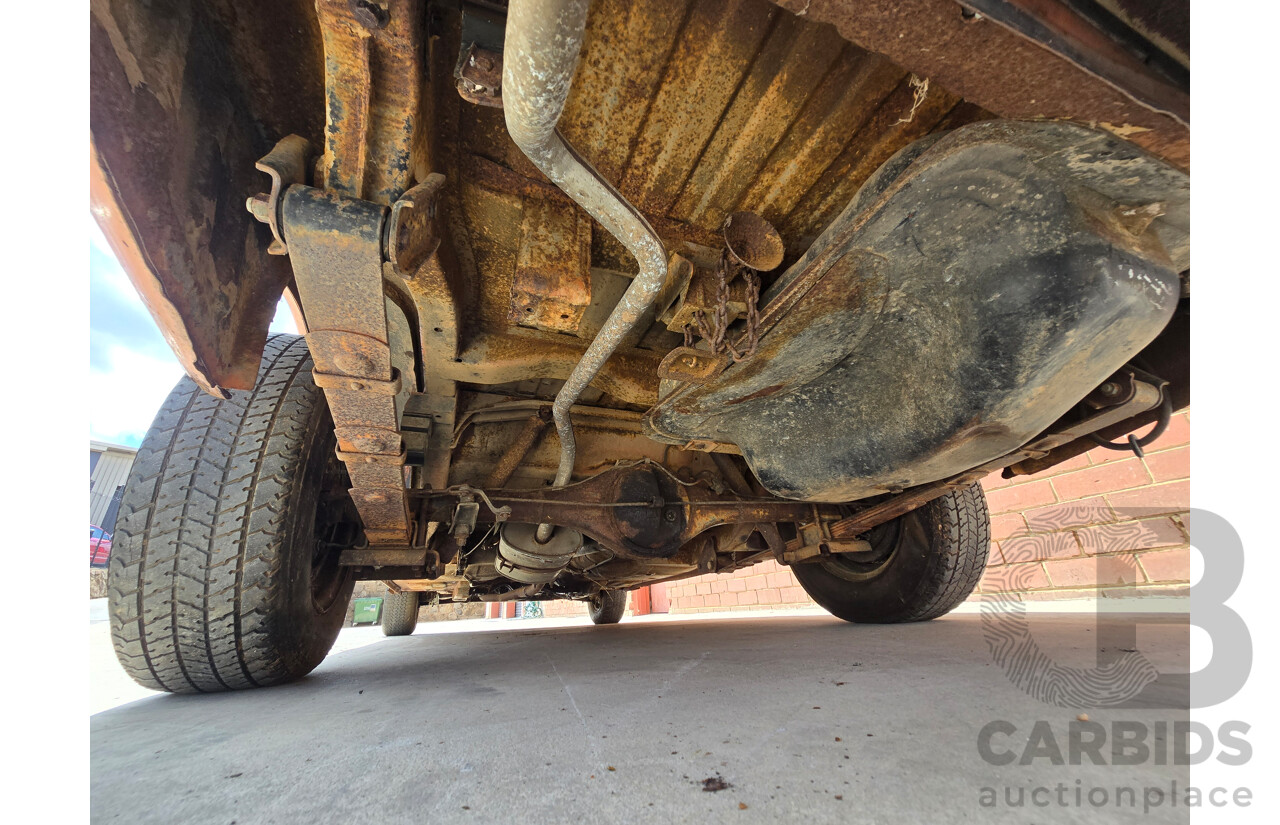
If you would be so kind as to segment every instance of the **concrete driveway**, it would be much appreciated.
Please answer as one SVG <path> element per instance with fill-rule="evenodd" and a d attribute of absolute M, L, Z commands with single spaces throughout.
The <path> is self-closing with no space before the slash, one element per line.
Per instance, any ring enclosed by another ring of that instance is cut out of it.
<path fill-rule="evenodd" d="M 1003 719 L 1017 730 L 993 739 L 999 750 L 1020 753 L 1038 719 L 1050 724 L 1065 757 L 1067 729 L 1082 710 L 1045 705 L 1013 684 L 989 654 L 981 617 L 970 612 L 915 626 L 855 626 L 817 615 L 678 620 L 649 617 L 599 629 L 577 620 L 466 622 L 422 626 L 412 637 L 382 638 L 376 629 L 344 631 L 341 651 L 298 684 L 240 693 L 189 697 L 153 695 L 95 714 L 91 720 L 91 808 L 94 822 L 162 823 L 357 822 L 617 823 L 646 822 L 1103 822 L 1140 818 L 1144 786 L 1187 785 L 1187 768 L 1153 764 L 1058 766 L 1042 755 L 1027 765 L 992 766 L 978 754 L 982 726 Z M 1062 665 L 1095 667 L 1096 616 L 1033 614 L 1029 620 L 1038 644 Z M 1137 635 L 1142 654 L 1161 669 L 1187 670 L 1188 630 L 1184 617 L 1147 618 Z M 1075 803 L 1075 793 L 1095 788 L 1135 787 L 1139 809 Z M 1185 720 L 1185 710 L 1087 710 L 1094 722 Z M 1011 803 L 1017 788 L 1064 787 L 1066 804 Z M 1186 822 L 1186 807 L 1151 809 L 1147 822 Z M 993 808 L 980 804 L 984 786 L 1004 795 Z"/>

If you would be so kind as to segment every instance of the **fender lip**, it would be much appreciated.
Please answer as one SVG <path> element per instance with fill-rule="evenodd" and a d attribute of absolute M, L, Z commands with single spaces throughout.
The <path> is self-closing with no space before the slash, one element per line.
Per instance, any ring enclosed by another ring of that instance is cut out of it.
<path fill-rule="evenodd" d="M 164 14 L 132 4 L 95 4 L 90 19 L 90 209 L 118 260 L 186 373 L 204 390 L 220 397 L 230 389 L 252 389 L 278 302 L 293 278 L 288 260 L 266 254 L 268 235 L 244 209 L 245 197 L 262 185 L 252 163 L 272 147 L 274 136 L 292 131 L 309 136 L 322 132 L 321 51 L 318 25 L 298 19 L 293 4 L 266 4 L 252 15 L 235 15 L 218 4 L 178 4 Z M 269 84 L 265 77 L 297 77 L 296 85 Z M 277 34 L 286 22 L 297 35 L 281 41 Z"/>
<path fill-rule="evenodd" d="M 154 264 L 148 259 L 136 228 L 121 204 L 119 194 L 103 159 L 90 139 L 90 208 L 92 216 L 102 231 L 114 255 L 150 313 L 178 361 L 192 380 L 205 391 L 220 398 L 228 398 L 226 390 L 208 368 L 199 354 L 182 313 L 168 297 L 156 273 Z M 231 375 L 231 383 L 235 385 L 237 376 Z"/>

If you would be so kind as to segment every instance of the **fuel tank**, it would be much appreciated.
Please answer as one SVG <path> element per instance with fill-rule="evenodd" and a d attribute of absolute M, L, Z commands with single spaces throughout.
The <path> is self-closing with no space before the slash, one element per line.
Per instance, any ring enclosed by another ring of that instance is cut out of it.
<path fill-rule="evenodd" d="M 852 501 L 949 477 L 1010 453 L 1037 436 L 1154 339 L 1168 322 L 1181 295 L 1179 272 L 1188 267 L 1188 180 L 1186 175 L 1112 135 L 1069 124 L 998 121 L 973 125 L 912 144 L 889 160 L 804 255 L 766 292 L 758 350 L 701 384 L 665 382 L 659 402 L 645 416 L 648 432 L 657 439 L 682 445 L 694 440 L 736 444 L 764 487 L 782 497 L 814 501 Z"/>

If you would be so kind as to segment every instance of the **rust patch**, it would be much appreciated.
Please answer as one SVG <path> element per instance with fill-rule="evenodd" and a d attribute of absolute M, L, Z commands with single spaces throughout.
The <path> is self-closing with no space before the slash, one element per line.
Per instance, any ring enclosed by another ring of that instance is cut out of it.
<path fill-rule="evenodd" d="M 761 389 L 742 397 L 723 402 L 727 405 L 733 405 L 742 403 L 759 398 L 767 397 L 785 389 L 786 384 L 774 384 Z"/>
<path fill-rule="evenodd" d="M 554 202 L 529 200 L 525 205 L 521 229 L 521 238 L 513 280 L 509 320 L 518 325 L 556 332 L 573 333 L 577 331 L 584 311 L 591 303 L 590 251 L 591 245 L 591 221 L 579 208 Z"/>

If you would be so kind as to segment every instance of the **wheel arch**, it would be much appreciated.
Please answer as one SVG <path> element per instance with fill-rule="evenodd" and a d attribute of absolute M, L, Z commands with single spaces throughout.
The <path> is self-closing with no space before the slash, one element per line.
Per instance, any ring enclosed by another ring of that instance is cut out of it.
<path fill-rule="evenodd" d="M 221 0 L 172 1 L 159 8 L 116 0 L 91 5 L 90 144 L 91 211 L 125 271 L 188 375 L 203 389 L 221 397 L 223 389 L 252 389 L 276 305 L 293 277 L 287 259 L 266 255 L 266 231 L 245 210 L 244 201 L 262 183 L 253 163 L 291 131 L 318 140 L 323 130 L 323 56 L 318 23 L 308 0 L 260 4 L 248 15 Z"/>

